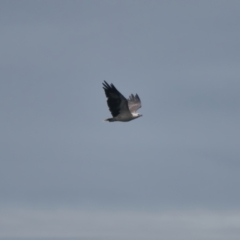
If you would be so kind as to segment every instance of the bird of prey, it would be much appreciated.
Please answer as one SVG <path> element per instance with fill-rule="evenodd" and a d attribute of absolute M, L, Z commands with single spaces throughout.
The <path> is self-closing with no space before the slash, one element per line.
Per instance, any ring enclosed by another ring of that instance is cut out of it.
<path fill-rule="evenodd" d="M 127 100 L 118 90 L 117 90 L 113 84 L 108 84 L 105 80 L 103 83 L 103 88 L 105 92 L 105 94 L 107 98 L 107 103 L 110 111 L 113 117 L 111 118 L 106 119 L 105 121 L 112 122 L 116 121 L 127 122 L 135 119 L 141 116 L 143 116 L 142 115 L 136 112 L 141 106 L 141 101 L 138 95 L 136 93 L 135 97 L 132 93 Z"/>

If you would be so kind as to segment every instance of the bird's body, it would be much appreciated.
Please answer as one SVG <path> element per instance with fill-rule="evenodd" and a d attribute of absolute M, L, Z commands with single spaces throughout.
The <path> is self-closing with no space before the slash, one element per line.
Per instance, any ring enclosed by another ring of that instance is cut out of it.
<path fill-rule="evenodd" d="M 103 86 L 107 99 L 107 103 L 110 111 L 113 117 L 105 120 L 106 121 L 112 122 L 116 121 L 127 122 L 135 119 L 143 115 L 135 112 L 141 107 L 141 101 L 138 95 L 136 93 L 135 97 L 132 93 L 129 98 L 130 99 L 127 99 L 117 90 L 113 84 L 109 85 L 106 81 L 104 81 Z"/>

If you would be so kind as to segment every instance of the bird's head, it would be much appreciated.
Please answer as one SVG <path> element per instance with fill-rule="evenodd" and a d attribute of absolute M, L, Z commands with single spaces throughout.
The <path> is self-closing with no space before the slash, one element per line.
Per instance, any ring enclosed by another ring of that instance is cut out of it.
<path fill-rule="evenodd" d="M 134 112 L 133 114 L 132 112 L 132 116 L 135 118 L 141 117 L 142 115 L 142 114 Z"/>

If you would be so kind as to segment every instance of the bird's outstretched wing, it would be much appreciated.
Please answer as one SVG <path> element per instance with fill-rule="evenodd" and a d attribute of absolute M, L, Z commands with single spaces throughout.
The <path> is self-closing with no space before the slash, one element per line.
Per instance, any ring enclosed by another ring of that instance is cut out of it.
<path fill-rule="evenodd" d="M 107 103 L 110 111 L 113 117 L 115 117 L 119 115 L 120 114 L 129 114 L 128 101 L 115 87 L 113 84 L 110 84 L 110 85 L 105 81 L 104 80 L 103 86 L 107 99 Z"/>
<path fill-rule="evenodd" d="M 138 95 L 136 93 L 135 97 L 132 93 L 129 97 L 128 102 L 128 106 L 131 113 L 132 113 L 136 112 L 140 107 L 141 109 L 141 101 Z"/>

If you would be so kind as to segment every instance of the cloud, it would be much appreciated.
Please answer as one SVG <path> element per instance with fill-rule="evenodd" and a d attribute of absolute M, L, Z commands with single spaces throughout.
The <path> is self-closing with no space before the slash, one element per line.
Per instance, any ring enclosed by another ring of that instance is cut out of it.
<path fill-rule="evenodd" d="M 212 211 L 196 209 L 192 210 L 151 212 L 139 211 L 137 212 L 133 211 L 97 210 L 87 210 L 64 208 L 53 209 L 9 208 L 1 209 L 0 224 L 1 222 L 1 230 L 0 237 L 37 238 L 52 238 L 56 237 L 67 238 L 81 238 L 85 237 L 89 239 L 138 239 L 182 239 L 186 240 L 205 239 L 229 239 L 227 240 L 239 239 L 240 235 L 240 209 L 233 211 Z"/>

